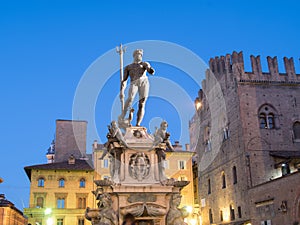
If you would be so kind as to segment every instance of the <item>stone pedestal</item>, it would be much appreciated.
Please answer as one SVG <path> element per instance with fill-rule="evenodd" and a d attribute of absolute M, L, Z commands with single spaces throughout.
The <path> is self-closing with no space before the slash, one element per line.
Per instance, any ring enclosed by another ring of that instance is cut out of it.
<path fill-rule="evenodd" d="M 190 182 L 186 181 L 176 181 L 172 179 L 166 179 L 163 174 L 163 159 L 162 155 L 166 148 L 166 144 L 162 143 L 154 145 L 154 137 L 148 134 L 146 128 L 142 127 L 128 127 L 124 135 L 123 144 L 119 142 L 115 141 L 108 143 L 109 148 L 108 150 L 114 160 L 111 164 L 113 168 L 112 180 L 101 180 L 95 181 L 97 189 L 94 193 L 97 197 L 99 209 L 99 218 L 103 215 L 102 211 L 109 212 L 107 218 L 114 218 L 115 214 L 118 219 L 118 224 L 122 224 L 124 216 L 129 213 L 134 216 L 138 224 L 143 225 L 172 225 L 167 222 L 167 215 L 173 217 L 168 214 L 171 208 L 176 211 L 179 204 L 174 203 L 175 195 L 180 196 L 180 190 Z M 95 219 L 94 225 L 105 223 L 102 219 Z M 111 198 L 111 205 L 102 203 L 106 198 Z M 87 218 L 92 221 L 97 216 L 93 215 L 89 217 L 87 211 Z M 104 206 L 110 205 L 110 210 L 103 210 Z M 117 225 L 112 222 L 107 225 Z M 178 196 L 175 200 L 178 202 Z"/>

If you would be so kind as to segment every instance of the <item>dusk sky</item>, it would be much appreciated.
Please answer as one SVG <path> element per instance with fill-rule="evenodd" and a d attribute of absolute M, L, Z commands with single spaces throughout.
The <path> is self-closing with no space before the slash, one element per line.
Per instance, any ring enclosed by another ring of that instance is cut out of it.
<path fill-rule="evenodd" d="M 1 80 L 0 85 L 1 107 L 1 149 L 0 176 L 5 180 L 0 185 L 0 191 L 19 208 L 28 207 L 29 193 L 29 181 L 23 169 L 24 166 L 46 163 L 45 153 L 55 135 L 55 119 L 72 119 L 72 106 L 75 92 L 80 80 L 87 69 L 96 59 L 121 43 L 149 40 L 168 41 L 179 45 L 191 50 L 206 62 L 212 57 L 223 55 L 237 51 L 243 51 L 247 71 L 251 70 L 249 55 L 261 55 L 263 70 L 267 71 L 266 56 L 278 56 L 280 72 L 284 72 L 282 57 L 294 57 L 297 74 L 300 73 L 299 55 L 300 25 L 300 4 L 298 0 L 281 1 L 277 0 L 254 0 L 250 1 L 232 0 L 223 1 L 211 0 L 183 1 L 56 1 L 0 1 L 0 70 Z M 187 129 L 182 131 L 186 134 L 182 136 L 178 130 L 178 119 L 182 116 L 167 102 L 154 97 L 148 100 L 144 126 L 148 127 L 152 117 L 160 116 L 168 121 L 172 141 L 179 140 L 184 144 L 189 142 Z M 110 77 L 99 95 L 95 111 L 97 128 L 101 141 L 105 140 L 106 125 L 110 122 L 112 103 L 118 94 L 118 72 Z M 200 86 L 182 71 L 173 67 L 150 61 L 157 71 L 156 76 L 174 81 L 187 92 L 192 100 L 196 97 Z M 96 137 L 88 135 L 87 152 L 91 153 L 91 143 Z M 189 103 L 186 107 L 187 114 L 192 116 L 193 105 Z M 127 57 L 130 59 L 133 49 L 128 49 Z M 146 50 L 143 57 L 147 60 Z M 114 61 L 118 62 L 118 54 Z M 132 63 L 128 59 L 125 64 Z"/>

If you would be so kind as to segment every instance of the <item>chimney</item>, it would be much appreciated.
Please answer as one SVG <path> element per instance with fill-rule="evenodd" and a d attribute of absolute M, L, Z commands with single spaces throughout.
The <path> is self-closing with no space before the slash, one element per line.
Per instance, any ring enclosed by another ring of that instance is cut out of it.
<path fill-rule="evenodd" d="M 190 151 L 190 144 L 185 144 L 186 151 Z"/>
<path fill-rule="evenodd" d="M 75 157 L 72 155 L 71 155 L 68 160 L 68 164 L 75 164 Z"/>
<path fill-rule="evenodd" d="M 5 200 L 5 194 L 0 194 L 0 200 Z"/>

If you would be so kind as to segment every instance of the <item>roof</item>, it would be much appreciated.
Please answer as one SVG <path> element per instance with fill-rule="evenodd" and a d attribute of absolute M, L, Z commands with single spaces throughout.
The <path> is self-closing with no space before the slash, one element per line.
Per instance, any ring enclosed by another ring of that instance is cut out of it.
<path fill-rule="evenodd" d="M 22 212 L 22 211 L 17 208 L 16 208 L 14 204 L 8 200 L 4 198 L 0 199 L 0 207 L 7 207 L 11 208 L 21 215 L 24 216 Z"/>
<path fill-rule="evenodd" d="M 270 156 L 281 158 L 287 159 L 291 159 L 300 158 L 300 152 L 298 151 L 272 151 L 268 154 L 270 154 Z"/>
<path fill-rule="evenodd" d="M 43 164 L 34 165 L 30 166 L 24 167 L 24 169 L 29 179 L 31 179 L 31 170 L 35 169 L 36 170 L 59 170 L 78 171 L 93 171 L 94 169 L 90 160 L 84 160 L 76 159 L 74 164 L 69 164 L 68 161 L 58 162 Z"/>

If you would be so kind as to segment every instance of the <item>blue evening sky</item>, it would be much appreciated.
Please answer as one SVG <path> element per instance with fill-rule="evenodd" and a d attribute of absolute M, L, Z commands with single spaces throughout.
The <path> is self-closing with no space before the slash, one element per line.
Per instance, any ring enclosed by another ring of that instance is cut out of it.
<path fill-rule="evenodd" d="M 299 13 L 300 7 L 299 1 L 259 0 L 244 1 L 238 0 L 219 1 L 215 0 L 179 1 L 161 1 L 157 0 L 147 1 L 63 1 L 59 0 L 13 1 L 2 1 L 0 3 L 0 62 L 1 130 L 0 141 L 1 148 L 0 177 L 4 178 L 4 183 L 0 184 L 0 193 L 5 193 L 8 199 L 12 201 L 21 209 L 28 206 L 29 194 L 29 181 L 23 169 L 24 166 L 46 162 L 45 153 L 54 136 L 56 119 L 71 119 L 73 98 L 77 86 L 84 72 L 94 60 L 120 43 L 126 43 L 144 40 L 162 40 L 176 43 L 190 49 L 208 63 L 209 58 L 237 51 L 243 51 L 247 70 L 249 70 L 249 55 L 262 55 L 263 69 L 267 69 L 265 56 L 278 56 L 281 72 L 283 68 L 281 59 L 285 56 L 294 57 L 296 64 L 296 71 L 300 73 L 299 59 L 300 21 Z M 96 108 L 96 117 L 97 129 L 101 138 L 105 138 L 106 126 L 110 120 L 111 103 L 117 94 L 118 73 L 110 78 L 98 97 Z M 173 141 L 181 139 L 183 144 L 188 142 L 187 135 L 182 139 L 178 132 L 177 123 L 180 116 L 169 103 L 158 98 L 149 98 L 145 121 L 149 121 L 151 117 L 161 117 L 168 120 Z M 158 75 L 177 82 L 189 95 L 192 100 L 196 97 L 199 86 L 180 70 L 158 63 L 153 63 L 156 67 Z M 89 137 L 88 152 L 91 152 L 91 141 L 96 137 Z"/>

